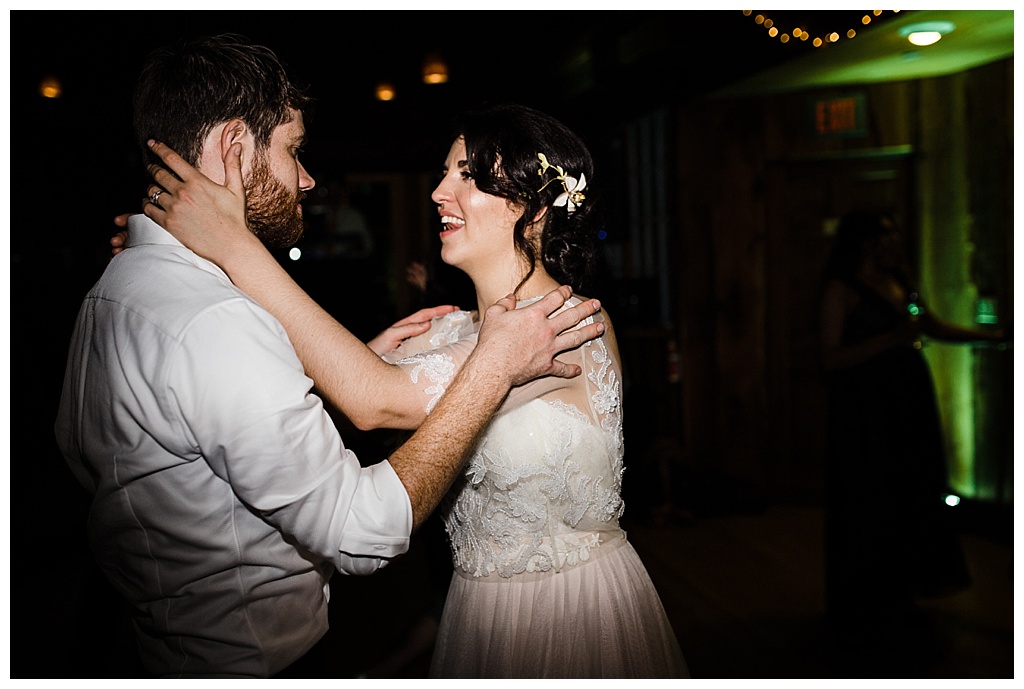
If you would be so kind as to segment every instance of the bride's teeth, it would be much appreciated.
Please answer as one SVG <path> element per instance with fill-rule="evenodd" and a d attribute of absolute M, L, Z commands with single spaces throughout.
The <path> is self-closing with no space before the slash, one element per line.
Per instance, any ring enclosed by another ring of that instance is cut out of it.
<path fill-rule="evenodd" d="M 458 218 L 450 216 L 442 216 L 441 220 L 442 224 L 448 224 L 461 225 L 465 223 L 462 220 Z"/>

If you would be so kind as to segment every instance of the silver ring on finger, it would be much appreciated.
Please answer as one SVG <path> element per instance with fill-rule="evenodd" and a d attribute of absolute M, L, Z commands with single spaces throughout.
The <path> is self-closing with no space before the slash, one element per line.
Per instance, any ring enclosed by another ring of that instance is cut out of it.
<path fill-rule="evenodd" d="M 161 194 L 165 193 L 162 189 L 158 189 L 149 195 L 148 199 L 151 204 L 155 205 L 159 205 L 158 200 Z"/>

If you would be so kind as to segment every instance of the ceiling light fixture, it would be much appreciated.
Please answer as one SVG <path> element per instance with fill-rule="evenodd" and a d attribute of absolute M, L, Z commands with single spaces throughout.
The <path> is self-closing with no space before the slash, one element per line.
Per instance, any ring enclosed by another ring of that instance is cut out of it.
<path fill-rule="evenodd" d="M 441 84 L 448 82 L 448 68 L 443 58 L 436 54 L 429 54 L 425 60 L 423 70 L 423 82 L 426 84 Z"/>
<path fill-rule="evenodd" d="M 390 101 L 394 100 L 396 94 L 395 92 L 395 88 L 391 82 L 379 82 L 375 89 L 375 96 L 378 101 Z"/>
<path fill-rule="evenodd" d="M 62 93 L 62 89 L 60 81 L 56 78 L 51 76 L 47 76 L 42 81 L 39 88 L 40 94 L 41 95 L 46 98 L 59 98 Z"/>
<path fill-rule="evenodd" d="M 945 35 L 955 30 L 955 23 L 948 21 L 929 21 L 910 24 L 900 28 L 898 32 L 901 37 L 907 38 L 909 42 L 915 45 L 922 46 L 932 45 L 937 42 Z"/>

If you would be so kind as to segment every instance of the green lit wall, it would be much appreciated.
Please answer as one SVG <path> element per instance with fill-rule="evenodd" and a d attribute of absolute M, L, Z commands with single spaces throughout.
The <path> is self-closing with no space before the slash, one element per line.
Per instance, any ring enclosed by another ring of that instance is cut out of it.
<path fill-rule="evenodd" d="M 934 315 L 954 323 L 966 325 L 976 291 L 968 278 L 968 229 L 970 222 L 968 211 L 964 139 L 952 134 L 963 129 L 962 89 L 957 88 L 957 76 L 921 81 L 920 155 L 918 168 L 920 221 L 918 246 L 922 294 Z M 971 351 L 963 346 L 930 342 L 925 350 L 936 386 L 945 435 L 952 488 L 973 498 L 978 492 L 973 480 L 974 454 Z"/>
<path fill-rule="evenodd" d="M 979 246 L 993 245 L 993 236 L 1007 234 L 1008 228 L 994 214 L 977 211 L 1013 203 L 1004 199 L 1010 185 L 996 173 L 1012 163 L 1010 148 L 1002 148 L 999 130 L 979 121 L 974 112 L 1000 105 L 997 94 L 972 82 L 968 72 L 919 82 L 919 135 L 917 163 L 918 215 L 917 255 L 922 294 L 934 315 L 948 322 L 976 329 L 980 283 L 987 297 L 996 291 L 991 285 L 1013 283 L 1005 277 L 1008 262 L 983 251 L 979 260 Z M 1006 391 L 1010 389 L 1009 352 L 996 352 L 964 344 L 929 342 L 925 349 L 935 384 L 943 424 L 952 488 L 966 497 L 985 500 L 1012 500 L 1012 467 L 1006 457 L 1012 450 L 1012 407 L 1007 408 Z M 985 170 L 994 167 L 993 179 L 985 179 Z M 975 159 L 986 155 L 985 165 Z"/>

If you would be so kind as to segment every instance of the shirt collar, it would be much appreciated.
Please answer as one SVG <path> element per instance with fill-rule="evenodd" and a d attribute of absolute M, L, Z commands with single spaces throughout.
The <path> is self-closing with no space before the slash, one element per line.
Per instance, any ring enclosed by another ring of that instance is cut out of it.
<path fill-rule="evenodd" d="M 178 246 L 184 248 L 184 245 L 150 218 L 142 214 L 133 214 L 128 219 L 128 227 L 129 233 L 125 248 L 136 246 L 158 244 Z"/>
<path fill-rule="evenodd" d="M 125 248 L 153 245 L 159 245 L 182 248 L 186 253 L 182 257 L 200 268 L 217 274 L 230 281 L 229 277 L 220 267 L 204 258 L 193 252 L 153 220 L 143 214 L 130 215 L 128 222 L 128 238 Z"/>

